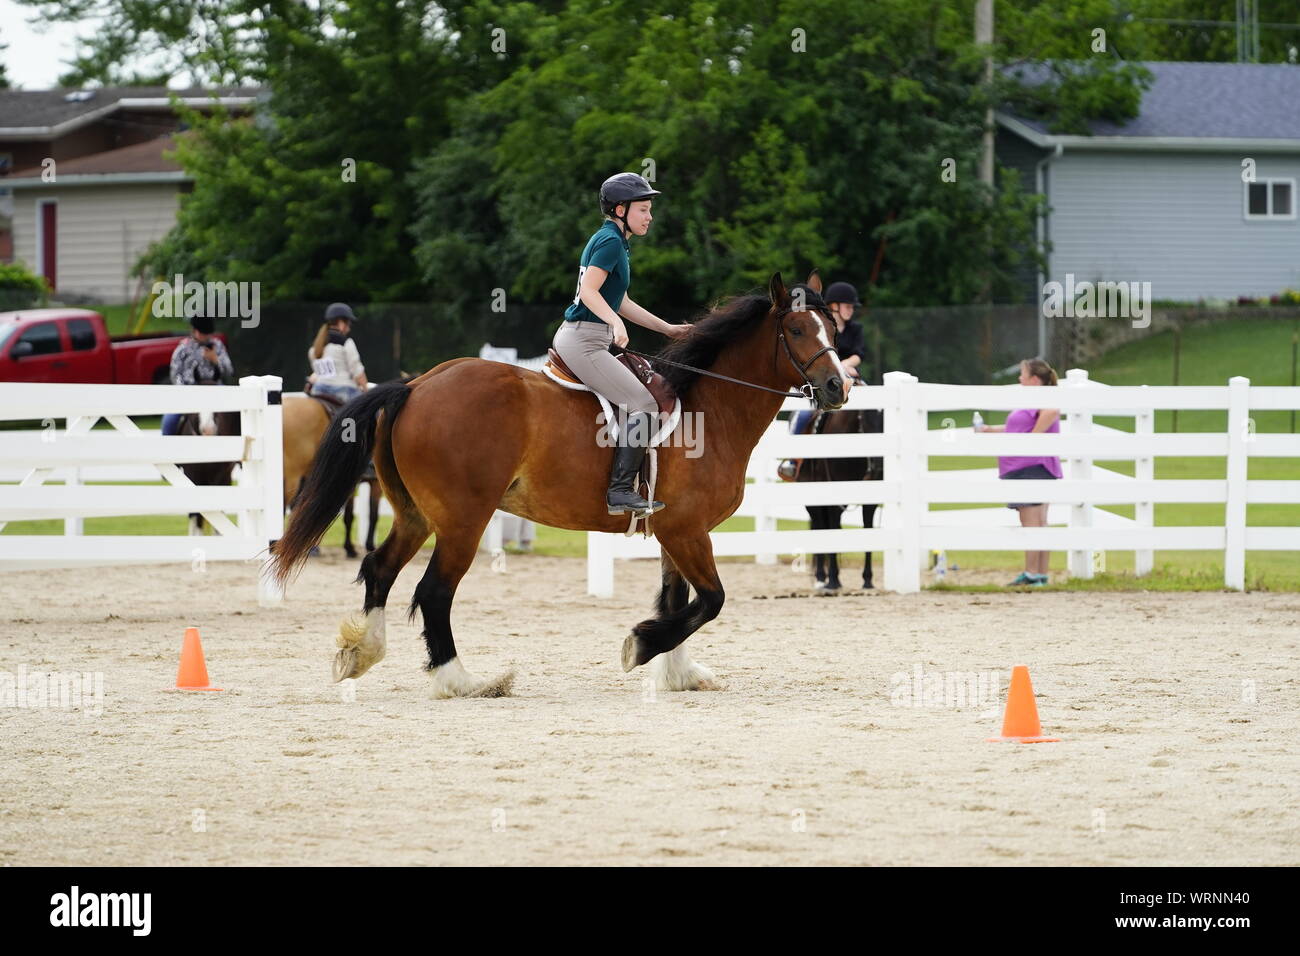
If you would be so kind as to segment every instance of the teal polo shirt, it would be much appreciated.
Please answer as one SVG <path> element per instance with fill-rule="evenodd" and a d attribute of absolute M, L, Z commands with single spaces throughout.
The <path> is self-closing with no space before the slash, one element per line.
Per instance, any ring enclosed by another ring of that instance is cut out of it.
<path fill-rule="evenodd" d="M 565 311 L 566 321 L 588 321 L 606 324 L 580 301 L 579 294 L 583 274 L 588 266 L 595 266 L 606 271 L 608 275 L 599 290 L 602 297 L 616 313 L 624 298 L 630 283 L 630 249 L 628 241 L 622 236 L 618 227 L 614 222 L 607 220 L 589 240 L 584 249 L 580 261 L 578 285 L 573 302 Z"/>

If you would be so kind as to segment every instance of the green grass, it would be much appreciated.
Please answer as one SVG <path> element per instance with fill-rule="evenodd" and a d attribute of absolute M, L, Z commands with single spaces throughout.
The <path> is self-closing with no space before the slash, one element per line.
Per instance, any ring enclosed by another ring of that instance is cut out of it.
<path fill-rule="evenodd" d="M 1291 385 L 1291 344 L 1296 322 L 1242 319 L 1187 327 L 1183 332 L 1179 385 L 1226 385 L 1230 377 L 1243 374 L 1255 385 Z M 1133 552 L 1107 552 L 1107 574 L 1090 581 L 1072 581 L 1062 586 L 1071 589 L 1101 590 L 1131 587 L 1154 589 L 1189 589 L 1222 587 L 1222 556 L 1216 552 L 1157 551 L 1154 558 L 1157 571 L 1142 579 L 1132 578 Z M 1172 332 L 1164 332 L 1113 350 L 1092 365 L 1090 378 L 1112 385 L 1173 385 Z M 1282 590 L 1300 590 L 1300 553 L 1296 552 L 1248 552 L 1247 559 L 1248 586 Z M 1160 479 L 1224 479 L 1227 465 L 1223 458 L 1162 457 L 1155 459 L 1155 476 Z M 1223 524 L 1223 504 L 1156 504 L 1154 520 L 1157 526 L 1212 526 Z M 1300 505 L 1253 504 L 1247 506 L 1247 525 L 1300 527 Z M 1248 464 L 1249 479 L 1300 480 L 1300 458 L 1251 458 Z M 1017 569 L 1022 563 L 1018 552 L 953 552 L 948 561 L 971 567 Z M 1177 432 L 1222 432 L 1226 427 L 1226 411 L 1185 410 L 1178 412 Z M 996 457 L 930 457 L 930 470 L 995 468 Z M 1258 433 L 1291 433 L 1291 414 L 1286 411 L 1251 412 Z M 969 410 L 930 412 L 930 428 L 941 428 L 943 418 L 953 418 L 961 425 L 969 425 Z M 1130 433 L 1135 429 L 1132 417 L 1096 416 L 1095 422 Z M 1096 461 L 1096 465 L 1133 477 L 1134 462 Z M 1173 431 L 1173 412 L 1162 410 L 1155 415 L 1156 432 Z M 1135 510 L 1131 505 L 1100 506 L 1113 513 L 1132 518 Z M 984 412 L 989 425 L 1005 422 L 1005 413 Z M 1065 554 L 1054 552 L 1051 568 L 1065 570 Z M 960 504 L 936 504 L 931 510 L 980 506 Z"/>

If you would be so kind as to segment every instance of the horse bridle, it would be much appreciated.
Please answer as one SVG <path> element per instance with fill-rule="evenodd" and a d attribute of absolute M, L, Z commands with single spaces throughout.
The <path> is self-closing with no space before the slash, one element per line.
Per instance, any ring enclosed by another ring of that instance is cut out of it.
<path fill-rule="evenodd" d="M 778 315 L 778 341 L 784 346 L 787 356 L 792 364 L 804 380 L 805 385 L 798 389 L 798 394 L 814 402 L 818 387 L 812 383 L 807 374 L 807 370 L 824 354 L 836 351 L 832 345 L 828 345 L 820 349 L 804 364 L 800 365 L 793 353 L 786 338 L 784 323 L 786 317 L 797 312 L 792 309 L 788 309 Z M 776 362 L 775 347 L 774 349 L 774 370 Z M 802 311 L 814 311 L 812 310 L 798 310 Z"/>
<path fill-rule="evenodd" d="M 805 384 L 795 391 L 783 391 L 662 358 L 662 357 L 621 347 L 619 351 L 645 358 L 655 362 L 680 368 L 702 375 L 739 385 L 787 397 L 802 397 L 814 402 L 819 387 L 813 384 L 807 375 L 807 371 L 823 354 L 834 351 L 834 347 L 829 345 L 820 349 L 805 363 L 800 365 L 793 353 L 785 336 L 784 319 L 797 311 L 815 311 L 787 309 L 777 315 L 778 332 L 777 337 L 779 344 L 784 346 L 788 359 L 804 380 Z M 776 343 L 774 343 L 774 371 L 777 358 Z"/>

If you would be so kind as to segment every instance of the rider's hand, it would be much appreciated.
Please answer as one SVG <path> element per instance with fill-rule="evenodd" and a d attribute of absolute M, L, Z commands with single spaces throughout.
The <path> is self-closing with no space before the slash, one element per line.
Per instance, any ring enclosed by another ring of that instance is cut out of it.
<path fill-rule="evenodd" d="M 613 331 L 613 342 L 618 348 L 623 348 L 627 346 L 629 339 L 625 325 L 620 318 L 612 327 Z"/>
<path fill-rule="evenodd" d="M 668 324 L 662 331 L 665 336 L 673 339 L 677 339 L 686 336 L 691 330 L 692 326 L 689 324 Z"/>

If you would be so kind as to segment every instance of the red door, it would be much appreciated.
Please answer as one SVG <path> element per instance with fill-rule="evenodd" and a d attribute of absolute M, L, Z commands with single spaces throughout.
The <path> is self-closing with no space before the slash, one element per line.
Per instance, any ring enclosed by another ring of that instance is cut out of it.
<path fill-rule="evenodd" d="M 47 201 L 39 205 L 41 257 L 41 273 L 46 279 L 52 290 L 57 288 L 57 202 Z"/>

